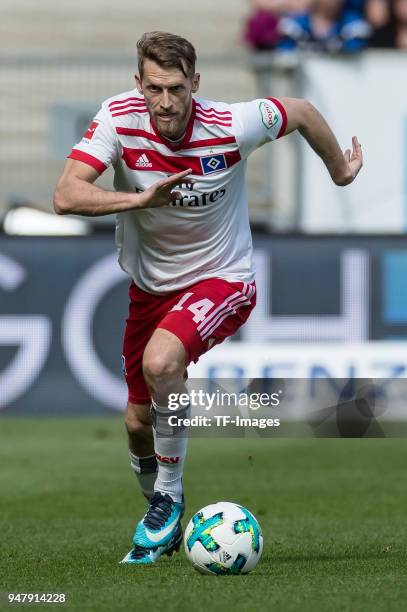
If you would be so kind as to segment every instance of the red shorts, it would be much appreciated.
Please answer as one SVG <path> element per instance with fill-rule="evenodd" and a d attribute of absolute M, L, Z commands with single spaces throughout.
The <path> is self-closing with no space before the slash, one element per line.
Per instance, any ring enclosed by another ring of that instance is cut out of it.
<path fill-rule="evenodd" d="M 176 335 L 183 344 L 186 352 L 186 365 L 195 361 L 212 346 L 231 336 L 245 323 L 256 303 L 256 283 L 230 282 L 217 278 L 200 281 L 190 287 L 162 296 L 147 293 L 132 283 L 129 292 L 130 297 L 129 314 L 126 325 L 123 350 L 123 366 L 129 393 L 129 402 L 137 404 L 150 402 L 150 395 L 145 382 L 142 369 L 142 362 L 144 350 L 154 331 L 158 328 L 166 329 Z"/>

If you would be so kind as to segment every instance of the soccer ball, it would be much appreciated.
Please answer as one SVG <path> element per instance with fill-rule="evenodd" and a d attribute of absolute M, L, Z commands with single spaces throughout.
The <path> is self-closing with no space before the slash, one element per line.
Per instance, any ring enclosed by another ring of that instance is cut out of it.
<path fill-rule="evenodd" d="M 237 504 L 228 502 L 219 502 L 204 507 L 192 517 L 185 531 L 184 542 L 186 554 L 195 569 L 201 573 L 213 575 L 232 575 L 248 573 L 255 568 L 261 556 L 263 547 L 263 537 L 259 523 L 250 511 L 246 508 Z"/>

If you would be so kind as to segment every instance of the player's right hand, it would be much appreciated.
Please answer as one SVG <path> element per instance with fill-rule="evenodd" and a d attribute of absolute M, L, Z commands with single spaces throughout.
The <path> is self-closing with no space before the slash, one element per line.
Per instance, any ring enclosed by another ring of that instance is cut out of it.
<path fill-rule="evenodd" d="M 181 197 L 181 193 L 175 189 L 178 186 L 182 183 L 193 184 L 192 180 L 187 178 L 191 173 L 193 169 L 189 169 L 173 175 L 165 179 L 163 179 L 155 183 L 139 195 L 139 204 L 136 208 L 151 208 L 162 207 Z"/>

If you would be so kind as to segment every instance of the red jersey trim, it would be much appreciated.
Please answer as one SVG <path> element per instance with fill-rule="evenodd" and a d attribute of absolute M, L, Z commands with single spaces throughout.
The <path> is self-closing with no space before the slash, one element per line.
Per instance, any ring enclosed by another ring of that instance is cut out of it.
<path fill-rule="evenodd" d="M 231 119 L 232 115 L 231 111 L 219 111 L 211 107 L 209 108 L 204 108 L 200 103 L 196 102 L 196 106 L 198 111 L 200 111 L 205 114 L 205 113 L 212 114 L 212 113 L 216 114 L 221 118 L 226 119 L 230 117 Z M 228 117 L 221 117 L 223 115 L 228 115 Z"/>
<path fill-rule="evenodd" d="M 105 164 L 95 157 L 82 151 L 77 149 L 73 149 L 68 157 L 69 158 L 82 162 L 92 167 L 101 175 L 107 168 Z"/>
<path fill-rule="evenodd" d="M 155 134 L 146 131 L 141 129 L 130 128 L 124 127 L 118 126 L 120 127 L 116 127 L 116 133 L 119 134 L 124 135 L 144 138 L 151 141 L 156 143 L 163 144 L 161 138 Z"/>
<path fill-rule="evenodd" d="M 185 149 L 189 149 L 209 147 L 218 146 L 237 143 L 234 136 L 229 136 L 227 137 L 214 138 L 191 141 L 182 148 Z M 154 134 L 140 129 L 128 128 L 120 126 L 116 128 L 116 134 L 131 136 L 144 138 L 150 141 L 162 144 L 161 138 Z"/>
<path fill-rule="evenodd" d="M 281 127 L 277 136 L 277 138 L 284 136 L 287 124 L 287 115 L 286 111 L 284 107 L 278 99 L 271 97 L 266 98 L 268 99 L 274 103 L 280 111 L 282 116 L 282 123 Z"/>
<path fill-rule="evenodd" d="M 205 175 L 201 162 L 201 158 L 196 156 L 167 156 L 150 149 L 132 149 L 124 147 L 122 157 L 127 166 L 133 170 L 155 172 L 162 172 L 170 174 L 180 172 L 191 168 L 193 175 Z M 225 158 L 227 168 L 230 168 L 242 159 L 238 150 L 221 153 Z M 224 167 L 221 171 L 226 169 Z"/>
<path fill-rule="evenodd" d="M 223 145 L 236 143 L 236 140 L 234 136 L 227 136 L 229 137 L 224 137 L 208 139 L 198 140 L 189 142 L 183 149 L 188 149 L 218 146 Z"/>
<path fill-rule="evenodd" d="M 145 105 L 145 101 L 144 98 L 130 97 L 122 100 L 117 100 L 112 102 L 108 104 L 109 109 L 111 109 L 116 106 L 125 104 L 127 102 L 144 103 Z"/>
<path fill-rule="evenodd" d="M 138 109 L 143 109 L 147 108 L 145 102 L 141 103 L 131 102 L 129 103 L 123 104 L 119 106 L 115 106 L 114 108 L 109 109 L 112 114 L 118 112 L 128 109 L 133 109 L 131 108 Z"/>
<path fill-rule="evenodd" d="M 202 123 L 210 125 L 216 125 L 224 127 L 231 127 L 233 123 L 229 122 L 225 122 L 227 121 L 226 119 L 221 121 L 221 120 L 216 118 L 210 119 L 208 117 L 198 116 L 197 114 L 196 119 Z"/>
<path fill-rule="evenodd" d="M 178 151 L 188 147 L 186 146 L 190 141 L 192 135 L 195 118 L 196 110 L 196 103 L 194 99 L 192 99 L 192 108 L 191 113 L 184 136 L 181 142 L 175 145 L 165 138 L 160 134 L 151 115 L 150 116 L 151 127 L 152 127 L 155 134 L 159 138 L 159 142 L 163 144 L 172 151 Z"/>
<path fill-rule="evenodd" d="M 210 119 L 214 118 L 220 121 L 223 121 L 228 122 L 232 120 L 232 115 L 224 116 L 217 115 L 216 113 L 210 112 L 207 113 L 202 111 L 202 110 L 197 108 L 197 114 L 205 118 Z"/>
<path fill-rule="evenodd" d="M 112 117 L 116 117 L 124 115 L 126 115 L 134 113 L 146 113 L 148 112 L 147 107 L 143 107 L 145 108 L 132 108 L 134 109 L 125 110 L 121 112 L 112 112 Z"/>

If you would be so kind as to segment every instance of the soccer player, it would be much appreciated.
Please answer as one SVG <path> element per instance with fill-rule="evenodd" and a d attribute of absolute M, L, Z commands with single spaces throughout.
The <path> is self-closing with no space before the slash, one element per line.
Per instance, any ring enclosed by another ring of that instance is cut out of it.
<path fill-rule="evenodd" d="M 307 100 L 287 98 L 267 98 L 232 104 L 211 101 L 196 97 L 201 76 L 195 72 L 196 53 L 191 43 L 176 35 L 160 32 L 143 34 L 138 43 L 138 72 L 135 89 L 112 97 L 105 101 L 80 143 L 74 147 L 55 191 L 54 204 L 57 213 L 94 216 L 118 213 L 116 235 L 120 265 L 131 276 L 129 315 L 124 336 L 123 367 L 128 387 L 128 400 L 125 421 L 128 433 L 130 461 L 149 504 L 148 510 L 136 527 L 131 551 L 123 558 L 124 563 L 142 564 L 153 563 L 162 555 L 178 550 L 182 539 L 181 520 L 184 510 L 182 478 L 187 442 L 184 432 L 168 427 L 167 394 L 183 390 L 188 364 L 235 332 L 247 319 L 255 304 L 256 294 L 245 182 L 246 158 L 258 147 L 297 129 L 324 162 L 336 185 L 347 185 L 354 180 L 362 165 L 361 147 L 354 136 L 352 150 L 342 152 L 333 133 L 319 112 Z M 114 192 L 103 190 L 92 183 L 110 164 L 115 168 Z M 170 415 L 183 416 L 187 408 L 181 407 Z"/>

